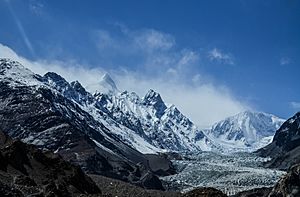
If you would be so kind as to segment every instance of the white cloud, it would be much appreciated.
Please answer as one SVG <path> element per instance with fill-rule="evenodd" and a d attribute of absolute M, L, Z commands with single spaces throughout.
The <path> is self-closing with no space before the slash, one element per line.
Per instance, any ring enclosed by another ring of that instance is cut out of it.
<path fill-rule="evenodd" d="M 280 65 L 287 65 L 291 63 L 291 59 L 287 57 L 282 57 L 280 60 Z"/>
<path fill-rule="evenodd" d="M 300 110 L 300 102 L 290 102 L 290 106 L 295 110 Z"/>
<path fill-rule="evenodd" d="M 174 37 L 169 34 L 163 33 L 153 29 L 144 29 L 140 30 L 132 31 L 124 26 L 118 25 L 120 31 L 113 32 L 114 34 L 106 30 L 100 29 L 96 30 L 94 33 L 96 39 L 97 45 L 101 51 L 104 47 L 121 48 L 130 47 L 130 49 L 136 52 L 141 52 L 143 53 L 148 52 L 163 51 L 171 49 L 176 44 Z M 126 50 L 122 52 L 127 52 Z"/>
<path fill-rule="evenodd" d="M 145 30 L 134 32 L 132 32 L 133 37 L 134 35 L 134 40 L 136 43 L 140 48 L 152 51 L 155 50 L 168 50 L 172 48 L 175 44 L 175 40 L 172 35 L 167 34 L 151 29 L 145 29 Z"/>
<path fill-rule="evenodd" d="M 10 48 L 1 44 L 0 45 L 0 58 L 9 58 L 15 60 L 19 62 L 31 70 L 35 73 L 42 75 L 48 72 L 55 72 L 63 76 L 69 82 L 77 80 L 81 82 L 85 85 L 92 84 L 100 80 L 101 76 L 105 73 L 102 69 L 98 68 L 87 68 L 87 66 L 81 65 L 74 60 L 70 60 L 66 62 L 58 61 L 52 60 L 54 61 L 48 61 L 44 60 L 34 61 L 29 60 L 17 54 Z"/>
<path fill-rule="evenodd" d="M 211 61 L 217 61 L 225 64 L 234 65 L 234 59 L 232 55 L 230 54 L 223 53 L 222 51 L 216 48 L 213 49 L 208 52 L 208 56 Z"/>
<path fill-rule="evenodd" d="M 160 77 L 163 75 L 171 80 L 176 80 L 179 78 L 185 78 L 185 75 L 191 73 L 193 76 L 193 67 L 198 66 L 199 58 L 199 52 L 188 49 L 181 49 L 176 46 L 176 42 L 173 36 L 153 29 L 131 30 L 123 25 L 117 24 L 116 26 L 121 30 L 119 31 L 110 32 L 106 30 L 98 30 L 94 32 L 94 39 L 97 44 L 99 57 L 102 65 L 108 65 L 116 70 L 126 68 L 131 70 L 131 72 L 136 72 L 141 73 L 144 78 Z"/>
<path fill-rule="evenodd" d="M 117 67 L 104 71 L 100 68 L 91 67 L 88 65 L 79 65 L 75 60 L 70 60 L 66 62 L 41 60 L 37 61 L 31 61 L 18 55 L 11 49 L 0 44 L 0 57 L 6 57 L 14 59 L 20 62 L 33 71 L 41 75 L 49 71 L 57 72 L 69 81 L 79 80 L 86 87 L 92 84 L 98 83 L 104 73 L 109 72 L 115 80 L 120 90 L 136 91 L 142 97 L 150 88 L 160 92 L 164 100 L 168 103 L 174 104 L 197 124 L 202 127 L 206 127 L 225 117 L 232 115 L 249 108 L 246 104 L 239 101 L 233 96 L 229 89 L 221 85 L 213 84 L 210 78 L 200 73 L 193 73 L 194 71 L 190 69 L 192 65 L 199 65 L 199 54 L 195 51 L 184 49 L 174 50 L 175 40 L 167 38 L 163 38 L 163 32 L 156 38 L 146 38 L 149 42 L 154 42 L 148 45 L 145 50 L 149 50 L 150 45 L 152 49 L 151 54 L 143 55 L 142 70 L 129 70 L 122 67 Z M 130 49 L 135 50 L 136 44 L 134 39 L 128 37 L 137 32 L 132 33 L 123 40 L 113 37 L 108 31 L 102 31 L 100 36 L 103 44 L 99 50 L 112 50 L 117 47 L 119 52 Z M 150 76 L 144 69 L 148 67 L 152 69 L 156 69 L 157 73 Z M 145 39 L 149 33 L 143 36 L 141 32 L 148 32 L 146 31 L 137 31 Z M 155 37 L 160 33 L 157 32 L 149 37 Z M 111 44 L 116 44 L 112 49 Z"/>

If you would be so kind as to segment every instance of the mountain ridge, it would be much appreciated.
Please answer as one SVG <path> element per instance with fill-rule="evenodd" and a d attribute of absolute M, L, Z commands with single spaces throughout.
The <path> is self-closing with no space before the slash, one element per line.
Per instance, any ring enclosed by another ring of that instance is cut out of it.
<path fill-rule="evenodd" d="M 59 94 L 73 102 L 92 117 L 97 122 L 101 124 L 116 136 L 121 139 L 129 146 L 144 153 L 155 153 L 169 151 L 217 151 L 221 152 L 252 151 L 270 142 L 272 135 L 275 131 L 277 126 L 281 120 L 268 125 L 264 127 L 267 134 L 262 141 L 261 136 L 252 135 L 245 135 L 244 131 L 240 128 L 239 121 L 244 122 L 244 128 L 246 120 L 253 116 L 269 117 L 265 122 L 269 121 L 270 117 L 276 118 L 272 115 L 268 115 L 264 113 L 253 112 L 247 111 L 231 117 L 217 123 L 209 130 L 204 130 L 200 129 L 174 105 L 167 105 L 163 100 L 160 94 L 151 89 L 142 98 L 133 92 L 129 93 L 128 91 L 120 92 L 111 77 L 107 74 L 103 75 L 101 81 L 111 90 L 107 92 L 101 92 L 101 88 L 93 94 L 89 93 L 78 81 L 68 82 L 61 76 L 50 71 L 43 76 L 36 75 L 17 62 L 6 59 L 1 59 L 1 72 L 0 79 L 14 85 L 21 83 L 24 85 L 34 86 L 36 90 L 40 87 L 49 88 L 56 94 Z M 226 141 L 219 137 L 223 135 L 223 129 L 216 131 L 219 124 L 221 129 L 222 126 L 227 121 L 231 125 L 229 134 L 225 135 Z M 239 143 L 237 148 L 225 145 L 234 143 Z M 13 67 L 9 63 L 16 66 L 11 72 L 6 72 Z M 248 127 L 253 123 L 248 121 L 246 126 Z M 232 117 L 238 117 L 231 121 Z M 56 106 L 62 108 L 64 106 Z M 16 77 L 13 80 L 12 76 Z M 230 137 L 231 134 L 235 137 Z"/>

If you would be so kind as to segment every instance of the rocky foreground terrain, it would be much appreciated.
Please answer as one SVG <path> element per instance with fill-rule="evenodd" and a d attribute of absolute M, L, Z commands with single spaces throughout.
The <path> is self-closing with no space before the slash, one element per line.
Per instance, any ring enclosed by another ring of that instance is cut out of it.
<path fill-rule="evenodd" d="M 38 149 L 33 145 L 29 145 L 17 140 L 13 140 L 0 131 L 0 195 L 3 196 L 125 196 L 132 196 L 167 197 L 172 196 L 177 197 L 210 197 L 208 196 L 223 197 L 227 195 L 213 188 L 198 188 L 183 194 L 178 192 L 163 191 L 155 190 L 147 190 L 122 181 L 117 180 L 97 175 L 91 175 L 87 176 L 80 168 L 63 160 L 63 158 L 48 151 L 42 151 Z M 237 194 L 236 197 L 265 196 L 273 197 L 286 196 L 300 196 L 300 165 L 296 165 L 291 167 L 286 175 L 272 188 L 263 188 L 246 191 Z"/>
<path fill-rule="evenodd" d="M 18 197 L 27 196 L 140 196 L 167 197 L 186 196 L 184 197 L 194 196 L 200 192 L 202 197 L 208 194 L 216 193 L 218 194 L 223 193 L 216 190 L 203 188 L 184 195 L 178 192 L 171 192 L 155 190 L 146 190 L 128 183 L 98 175 L 92 175 L 88 176 L 77 166 L 63 160 L 63 158 L 57 154 L 52 153 L 48 151 L 41 151 L 33 145 L 26 144 L 18 140 L 14 140 L 7 136 L 2 132 L 0 132 L 0 196 L 14 196 Z"/>
<path fill-rule="evenodd" d="M 0 135 L 0 192 L 1 196 L 72 196 L 82 194 L 94 194 L 101 195 L 101 191 L 92 180 L 91 178 L 84 174 L 84 173 L 80 168 L 65 161 L 58 155 L 50 152 L 43 152 L 32 145 L 25 144 L 20 141 L 11 139 L 1 132 Z"/>

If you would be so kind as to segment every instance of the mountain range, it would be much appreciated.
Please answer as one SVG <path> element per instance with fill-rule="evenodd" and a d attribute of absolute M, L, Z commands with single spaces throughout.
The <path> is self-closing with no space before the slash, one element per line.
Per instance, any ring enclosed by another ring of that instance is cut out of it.
<path fill-rule="evenodd" d="M 109 75 L 106 73 L 92 89 L 98 89 L 93 93 L 88 92 L 78 81 L 68 82 L 61 76 L 52 72 L 48 72 L 43 77 L 33 73 L 18 63 L 7 59 L 1 59 L 1 82 L 6 84 L 10 87 L 15 87 L 24 89 L 28 89 L 28 93 L 36 94 L 38 90 L 47 91 L 55 96 L 52 101 L 55 108 L 69 118 L 73 116 L 78 118 L 77 125 L 82 126 L 79 122 L 82 117 L 82 113 L 90 118 L 85 118 L 86 124 L 103 135 L 114 135 L 128 146 L 142 153 L 153 153 L 169 151 L 217 151 L 221 152 L 252 151 L 256 150 L 270 143 L 275 132 L 285 120 L 283 120 L 273 115 L 259 112 L 245 111 L 214 124 L 211 128 L 205 129 L 200 129 L 174 105 L 167 105 L 163 100 L 160 94 L 150 89 L 145 96 L 141 98 L 135 92 L 119 91 L 115 83 Z M 38 145 L 44 143 L 45 139 L 37 139 L 37 136 L 27 136 L 22 140 Z M 98 143 L 98 147 L 103 145 L 95 137 L 90 139 Z M 55 125 L 59 128 L 64 127 L 64 125 Z M 106 133 L 102 130 L 99 128 L 106 128 Z M 60 101 L 64 100 L 64 103 L 55 102 Z M 59 151 L 59 147 L 54 151 Z"/>
<path fill-rule="evenodd" d="M 110 76 L 106 73 L 93 88 L 98 90 L 92 93 L 87 91 L 78 81 L 68 82 L 57 73 L 49 72 L 42 76 L 35 74 L 16 61 L 5 59 L 0 59 L 0 128 L 5 134 L 0 133 L 2 139 L 7 139 L 6 135 L 23 142 L 14 141 L 12 149 L 23 147 L 28 158 L 23 162 L 36 162 L 30 160 L 36 149 L 22 143 L 32 144 L 44 151 L 51 151 L 59 154 L 61 158 L 81 167 L 85 173 L 109 177 L 131 183 L 144 188 L 164 190 L 163 184 L 158 177 L 177 173 L 169 159 L 169 152 L 184 152 L 213 151 L 225 153 L 231 153 L 241 151 L 251 152 L 259 149 L 255 154 L 272 158 L 266 165 L 272 167 L 286 169 L 294 164 L 299 163 L 299 113 L 286 121 L 273 115 L 261 112 L 245 111 L 216 123 L 210 128 L 202 130 L 187 117 L 174 105 L 166 104 L 159 93 L 150 89 L 144 97 L 139 97 L 135 92 L 120 91 Z M 66 192 L 81 192 L 80 185 L 75 185 L 76 189 L 71 191 L 66 188 Z M 89 182 L 94 187 L 90 180 L 78 171 L 83 180 Z M 77 168 L 64 163 L 67 167 L 66 171 Z M 1 141 L 5 148 L 11 145 Z M 20 171 L 22 176 L 27 176 L 25 171 Z M 19 170 L 19 167 L 13 164 L 13 168 Z M 2 158 L 7 153 L 3 150 Z M 5 157 L 11 164 L 10 157 Z M 95 186 L 95 192 L 99 192 Z M 43 163 L 36 166 L 46 165 Z"/>

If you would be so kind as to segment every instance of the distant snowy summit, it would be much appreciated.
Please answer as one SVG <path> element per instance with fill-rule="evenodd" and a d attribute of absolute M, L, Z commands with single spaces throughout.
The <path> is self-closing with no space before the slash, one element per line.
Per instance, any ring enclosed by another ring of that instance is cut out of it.
<path fill-rule="evenodd" d="M 207 134 L 211 140 L 217 144 L 226 152 L 245 151 L 250 152 L 258 149 L 265 146 L 271 142 L 273 137 L 275 133 L 283 123 L 285 120 L 277 117 L 271 114 L 261 112 L 249 111 L 249 110 L 240 113 L 234 116 L 229 117 L 213 125 L 211 129 L 208 130 Z"/>
<path fill-rule="evenodd" d="M 87 89 L 88 89 L 95 92 L 99 93 L 112 94 L 120 93 L 120 92 L 117 87 L 114 81 L 111 76 L 107 73 L 106 73 L 101 77 L 100 78 L 98 83 L 88 85 Z"/>

